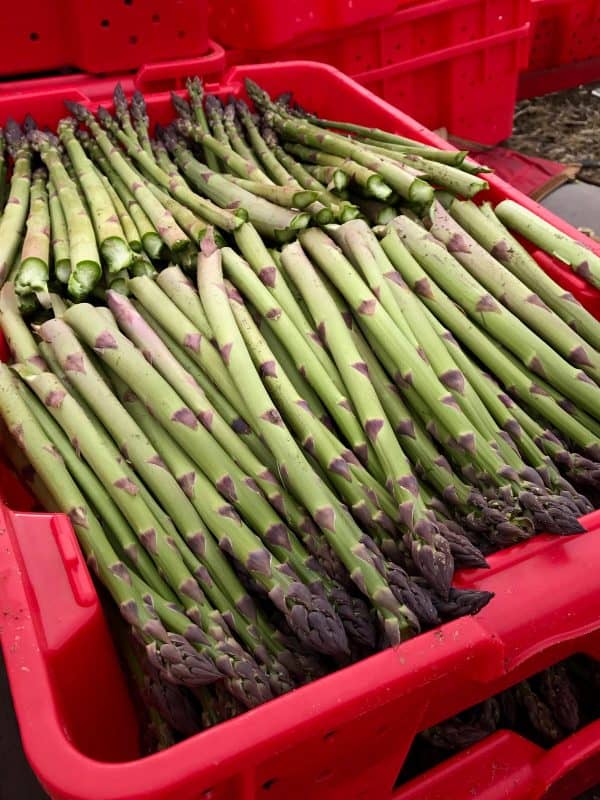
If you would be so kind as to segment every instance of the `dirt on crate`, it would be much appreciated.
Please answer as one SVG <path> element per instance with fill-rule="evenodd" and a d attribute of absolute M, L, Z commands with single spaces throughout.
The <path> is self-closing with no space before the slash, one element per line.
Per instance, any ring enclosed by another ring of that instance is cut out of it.
<path fill-rule="evenodd" d="M 503 145 L 529 155 L 539 156 L 563 163 L 577 163 L 582 165 L 579 179 L 600 185 L 600 84 L 592 84 L 518 102 L 515 113 L 513 135 Z"/>

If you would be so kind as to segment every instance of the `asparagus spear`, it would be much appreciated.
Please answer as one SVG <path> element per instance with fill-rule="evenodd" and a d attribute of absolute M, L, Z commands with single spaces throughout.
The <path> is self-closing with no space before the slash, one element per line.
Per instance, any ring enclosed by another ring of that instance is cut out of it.
<path fill-rule="evenodd" d="M 353 523 L 333 493 L 317 478 L 283 423 L 279 414 L 261 383 L 238 329 L 229 305 L 222 277 L 219 252 L 215 247 L 209 248 L 210 239 L 205 238 L 199 261 L 198 275 L 200 295 L 212 328 L 231 375 L 240 390 L 245 390 L 253 414 L 259 421 L 261 430 L 277 460 L 280 471 L 296 495 L 301 498 L 315 522 L 345 564 L 357 586 L 369 597 L 377 610 L 390 642 L 398 641 L 409 633 L 415 621 L 411 612 L 395 598 L 385 578 L 385 566 L 376 562 L 361 531 Z"/>
<path fill-rule="evenodd" d="M 505 200 L 496 206 L 495 213 L 504 224 L 570 266 L 573 271 L 593 286 L 600 289 L 600 257 L 589 248 L 573 239 L 539 217 L 513 201 Z"/>
<path fill-rule="evenodd" d="M 86 304 L 79 304 L 68 309 L 64 316 L 65 321 L 91 346 L 100 358 L 123 379 L 145 404 L 150 406 L 155 416 L 193 460 L 198 464 L 220 493 L 239 509 L 271 546 L 275 548 L 279 533 L 287 532 L 279 517 L 249 479 L 226 454 L 180 398 L 124 336 L 108 329 L 102 315 Z M 290 572 L 290 568 L 275 561 L 255 536 L 251 541 L 243 544 L 241 564 L 270 592 L 271 599 L 288 618 L 296 633 L 311 646 L 327 653 L 339 653 L 347 647 L 341 624 L 326 600 L 315 595 Z M 220 545 L 230 552 L 229 536 Z M 279 552 L 287 551 L 283 546 Z"/>
<path fill-rule="evenodd" d="M 58 129 L 59 136 L 66 149 L 77 175 L 77 178 L 85 196 L 95 230 L 100 252 L 107 266 L 109 276 L 129 267 L 132 260 L 132 253 L 130 249 L 114 206 L 109 195 L 80 143 L 74 135 L 75 121 L 70 119 L 64 119 L 59 122 Z"/>
<path fill-rule="evenodd" d="M 0 313 L 3 333 L 10 351 L 15 361 L 25 364 L 32 370 L 46 370 L 46 364 L 40 353 L 36 343 L 30 331 L 21 314 L 14 284 L 9 282 L 0 289 Z"/>
<path fill-rule="evenodd" d="M 378 173 L 348 158 L 344 158 L 316 149 L 297 144 L 286 144 L 285 149 L 302 160 L 319 165 L 327 165 L 335 167 L 343 172 L 361 187 L 370 195 L 384 201 L 389 199 L 393 193 L 391 189 L 379 175 Z"/>
<path fill-rule="evenodd" d="M 236 116 L 236 101 L 232 97 L 225 106 L 223 117 L 223 122 L 231 147 L 241 156 L 259 166 L 259 163 L 255 155 L 244 139 L 240 123 Z"/>
<path fill-rule="evenodd" d="M 307 345 L 305 339 L 273 297 L 246 263 L 231 248 L 223 248 L 223 261 L 226 274 L 239 291 L 249 299 L 292 357 L 297 368 L 320 395 L 325 406 L 351 446 L 354 453 L 373 472 L 369 451 L 373 449 L 367 445 L 367 438 L 356 417 L 351 400 L 346 393 L 338 388 L 311 348 Z"/>
<path fill-rule="evenodd" d="M 177 682 L 190 685 L 212 682 L 221 676 L 210 659 L 194 647 L 183 637 L 165 628 L 132 584 L 131 573 L 115 553 L 105 537 L 101 527 L 70 476 L 52 443 L 43 433 L 15 390 L 9 368 L 2 364 L 0 368 L 0 412 L 9 429 L 25 452 L 28 458 L 51 492 L 57 504 L 69 518 L 88 562 L 111 594 L 125 620 L 139 632 L 149 657 L 153 663 Z"/>
<path fill-rule="evenodd" d="M 173 266 L 162 270 L 157 278 L 158 285 L 180 310 L 201 332 L 204 336 L 210 339 L 212 334 L 201 303 L 196 290 L 191 280 L 183 273 L 179 267 Z"/>
<path fill-rule="evenodd" d="M 0 127 L 0 215 L 4 210 L 8 194 L 7 174 L 6 141 L 4 130 Z"/>
<path fill-rule="evenodd" d="M 404 279 L 432 312 L 499 380 L 507 391 L 518 396 L 520 400 L 540 413 L 574 442 L 593 460 L 598 460 L 600 449 L 597 438 L 560 406 L 533 376 L 529 377 L 497 344 L 475 325 L 468 320 L 455 304 L 448 298 L 415 260 L 410 260 L 394 264 Z"/>
<path fill-rule="evenodd" d="M 4 132 L 9 152 L 14 164 L 7 201 L 0 222 L 0 287 L 6 281 L 15 261 L 21 240 L 24 234 L 29 205 L 31 177 L 31 154 L 30 149 L 18 125 L 12 120 L 8 120 L 5 126 Z"/>
<path fill-rule="evenodd" d="M 53 182 L 49 178 L 47 186 L 49 207 L 52 253 L 53 269 L 55 277 L 59 282 L 64 284 L 68 283 L 71 269 L 68 235 L 67 227 L 59 197 Z"/>
<path fill-rule="evenodd" d="M 47 167 L 58 194 L 68 231 L 71 270 L 68 283 L 69 294 L 77 300 L 88 295 L 100 279 L 102 273 L 94 229 L 86 208 L 77 191 L 76 185 L 69 176 L 63 164 L 56 144 L 49 135 L 45 135 L 38 131 L 31 133 L 32 140 Z"/>
<path fill-rule="evenodd" d="M 303 167 L 317 180 L 332 191 L 337 191 L 342 197 L 349 184 L 349 178 L 347 173 L 335 166 L 325 166 L 310 164 L 303 164 Z"/>
<path fill-rule="evenodd" d="M 411 174 L 395 161 L 379 156 L 367 148 L 335 134 L 324 132 L 314 125 L 295 119 L 284 118 L 273 112 L 267 112 L 267 120 L 285 139 L 300 143 L 332 154 L 351 159 L 377 173 L 388 186 L 410 202 L 420 206 L 427 206 L 433 198 L 433 191 L 427 183 Z"/>
<path fill-rule="evenodd" d="M 202 130 L 208 134 L 209 130 L 203 109 L 203 103 L 204 91 L 201 79 L 197 77 L 189 78 L 186 82 L 186 86 L 193 110 L 195 120 Z M 206 162 L 210 169 L 219 172 L 219 163 L 213 152 L 204 147 L 204 153 Z"/>
<path fill-rule="evenodd" d="M 596 350 L 600 350 L 600 326 L 597 321 L 573 296 L 553 281 L 502 224 L 496 216 L 490 204 L 484 204 L 480 208 L 471 202 L 454 200 L 450 206 L 450 213 L 493 257 L 509 270 L 532 291 L 536 292 L 548 306 Z"/>
<path fill-rule="evenodd" d="M 431 210 L 431 233 L 442 242 L 468 272 L 484 286 L 495 298 L 509 309 L 574 366 L 583 370 L 598 383 L 600 379 L 600 354 L 591 347 L 543 302 L 541 298 L 507 270 L 502 269 L 498 261 L 471 237 L 443 208 L 439 203 L 434 203 Z"/>
<path fill-rule="evenodd" d="M 279 241 L 286 241 L 294 237 L 296 230 L 305 228 L 311 217 L 305 212 L 295 212 L 280 207 L 260 197 L 255 196 L 243 189 L 230 183 L 226 178 L 211 171 L 195 159 L 192 155 L 172 133 L 165 133 L 164 140 L 179 166 L 191 183 L 199 188 L 216 202 L 224 207 L 231 207 L 243 210 L 261 233 Z"/>
<path fill-rule="evenodd" d="M 402 529 L 413 560 L 418 569 L 441 595 L 447 594 L 454 569 L 453 561 L 447 543 L 440 534 L 434 521 L 427 512 L 419 493 L 418 485 L 407 459 L 398 442 L 372 383 L 367 367 L 347 330 L 346 325 L 332 298 L 298 243 L 286 246 L 282 253 L 282 262 L 286 271 L 303 295 L 322 338 L 328 346 L 356 408 L 363 427 L 385 471 L 387 488 L 398 502 Z"/>
<path fill-rule="evenodd" d="M 291 185 L 287 186 L 280 186 L 264 183 L 260 183 L 230 175 L 226 176 L 229 181 L 251 193 L 270 201 L 285 208 L 305 209 L 315 202 L 319 195 L 316 191 L 304 189 L 301 187 L 297 188 Z"/>
<path fill-rule="evenodd" d="M 204 631 L 203 649 L 214 661 L 216 666 L 226 678 L 228 687 L 249 708 L 264 701 L 272 695 L 265 677 L 251 659 L 232 638 L 221 617 L 212 610 L 198 583 L 199 570 L 194 578 L 181 551 L 172 545 L 172 540 L 161 526 L 156 516 L 146 504 L 136 481 L 127 476 L 103 445 L 93 426 L 86 425 L 87 416 L 64 389 L 56 377 L 46 373 L 29 378 L 29 383 L 70 437 L 75 437 L 86 459 L 106 485 L 107 489 L 130 523 L 159 568 L 168 579 L 190 618 Z M 160 618 L 168 625 L 178 625 L 177 632 L 185 636 L 190 621 L 156 594 L 153 599 Z"/>
<path fill-rule="evenodd" d="M 217 350 L 211 342 L 212 331 L 210 337 L 205 334 L 187 318 L 153 280 L 139 279 L 132 283 L 133 294 L 143 307 L 201 368 L 214 385 L 218 387 L 228 401 L 243 419 L 247 413 L 247 407 L 224 366 Z"/>
<path fill-rule="evenodd" d="M 544 510 L 545 506 L 554 509 L 551 498 L 534 496 L 536 488 L 528 483 L 525 491 L 515 471 L 506 464 L 473 427 L 453 399 L 448 403 L 448 394 L 435 375 L 393 323 L 376 298 L 323 232 L 312 229 L 302 234 L 302 241 L 334 284 L 352 306 L 355 313 L 376 339 L 378 345 L 396 366 L 395 380 L 402 386 L 409 384 L 420 398 L 420 406 L 430 409 L 436 422 L 436 432 L 452 457 L 475 464 L 490 486 L 498 486 L 496 493 L 505 496 L 504 503 L 521 505 L 544 525 L 548 525 L 548 513 Z M 575 531 L 581 528 L 575 519 L 564 518 L 560 520 Z"/>
<path fill-rule="evenodd" d="M 111 163 L 94 139 L 87 134 L 79 133 L 79 138 L 92 159 L 105 176 L 118 195 L 134 222 L 141 240 L 144 249 L 150 258 L 161 258 L 166 254 L 167 249 L 152 222 L 126 183 L 114 169 Z"/>
<path fill-rule="evenodd" d="M 208 95 L 205 99 L 205 113 L 209 126 L 209 130 L 215 139 L 228 147 L 230 146 L 229 138 L 225 130 L 222 117 L 223 109 L 221 102 L 215 95 Z"/>
<path fill-rule="evenodd" d="M 142 93 L 137 89 L 133 94 L 131 100 L 130 111 L 133 127 L 141 146 L 148 155 L 153 157 L 153 153 L 149 133 L 149 119 L 147 113 L 145 100 Z"/>
<path fill-rule="evenodd" d="M 594 417 L 600 415 L 600 388 L 583 372 L 569 365 L 547 344 L 534 333 L 513 314 L 494 299 L 479 282 L 469 275 L 446 248 L 406 217 L 400 215 L 392 224 L 409 250 L 425 270 L 481 325 L 516 355 L 524 365 L 544 378 Z"/>
<path fill-rule="evenodd" d="M 279 162 L 298 184 L 308 190 L 313 190 L 319 193 L 319 207 L 315 211 L 315 218 L 318 223 L 324 225 L 332 221 L 333 216 L 343 222 L 358 216 L 359 212 L 356 207 L 331 192 L 310 173 L 301 163 L 297 161 L 279 145 L 275 132 L 263 127 L 263 134 L 271 150 Z"/>
<path fill-rule="evenodd" d="M 45 292 L 48 288 L 50 249 L 50 219 L 46 181 L 47 175 L 45 169 L 36 169 L 33 174 L 30 192 L 29 213 L 26 226 L 27 228 L 21 254 L 21 260 L 15 283 L 15 289 L 18 294 L 26 294 L 32 292 Z"/>
<path fill-rule="evenodd" d="M 119 150 L 115 147 L 106 133 L 100 126 L 94 116 L 80 104 L 67 102 L 67 107 L 79 122 L 83 122 L 87 126 L 106 158 L 134 196 L 149 218 L 165 244 L 173 254 L 184 253 L 189 250 L 190 243 L 188 238 L 178 225 L 170 214 L 139 179 L 138 175 L 129 165 Z M 106 119 L 106 111 L 102 118 Z"/>
<path fill-rule="evenodd" d="M 229 145 L 202 131 L 197 125 L 185 120 L 178 120 L 175 126 L 178 133 L 211 150 L 225 165 L 233 174 L 261 183 L 270 183 L 271 181 L 261 168 L 257 167 L 252 161 L 246 160 L 233 150 Z"/>

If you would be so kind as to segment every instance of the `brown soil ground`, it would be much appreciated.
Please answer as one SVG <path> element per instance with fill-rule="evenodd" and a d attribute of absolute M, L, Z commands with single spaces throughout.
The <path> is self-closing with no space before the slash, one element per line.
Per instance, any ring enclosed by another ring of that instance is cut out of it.
<path fill-rule="evenodd" d="M 504 144 L 508 147 L 526 154 L 545 158 L 559 162 L 582 164 L 579 179 L 600 185 L 600 85 L 596 84 L 576 88 L 518 102 L 515 113 L 513 134 Z"/>

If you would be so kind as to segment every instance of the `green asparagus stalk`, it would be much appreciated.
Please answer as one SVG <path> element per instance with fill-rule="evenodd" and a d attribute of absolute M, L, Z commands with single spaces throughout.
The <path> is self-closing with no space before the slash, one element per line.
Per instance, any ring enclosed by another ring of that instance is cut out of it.
<path fill-rule="evenodd" d="M 422 154 L 397 150 L 391 150 L 380 147 L 368 146 L 370 150 L 383 158 L 392 160 L 417 171 L 423 177 L 455 194 L 470 198 L 490 187 L 487 181 L 476 175 L 447 163 L 443 163 L 436 159 L 427 158 Z"/>
<path fill-rule="evenodd" d="M 269 133 L 267 129 L 263 129 L 263 134 L 267 140 L 271 150 L 279 162 L 298 184 L 308 190 L 313 190 L 319 192 L 319 203 L 325 207 L 324 209 L 319 208 L 315 215 L 316 222 L 323 225 L 332 221 L 331 216 L 343 222 L 357 217 L 359 213 L 358 209 L 354 206 L 331 192 L 310 173 L 300 162 L 296 160 L 279 145 L 275 132 Z M 325 212 L 329 211 L 329 218 Z"/>
<path fill-rule="evenodd" d="M 469 151 L 443 150 L 422 144 L 411 145 L 407 144 L 397 144 L 366 137 L 356 137 L 375 151 L 385 155 L 397 152 L 401 154 L 417 155 L 427 159 L 463 169 L 468 172 L 489 172 L 493 170 L 469 161 L 465 161 Z"/>
<path fill-rule="evenodd" d="M 576 241 L 519 204 L 509 200 L 504 200 L 496 206 L 495 213 L 503 224 L 519 233 L 542 249 L 569 265 L 574 272 L 593 286 L 600 289 L 600 257 L 584 244 Z"/>
<path fill-rule="evenodd" d="M 152 411 L 157 420 L 167 429 L 183 449 L 200 467 L 219 492 L 242 512 L 246 518 L 272 548 L 291 557 L 293 552 L 289 550 L 290 534 L 256 486 L 226 454 L 180 398 L 124 336 L 108 328 L 101 314 L 85 303 L 69 308 L 63 317 L 107 365 L 117 373 Z M 315 595 L 290 572 L 290 568 L 274 560 L 258 539 L 252 536 L 252 542 L 239 543 L 242 547 L 240 562 L 270 594 L 271 599 L 287 617 L 298 636 L 316 649 L 329 654 L 342 653 L 346 646 L 345 637 L 341 623 L 324 597 Z M 230 553 L 239 542 L 228 544 L 229 536 L 220 546 Z M 285 534 L 286 545 L 277 545 L 279 534 Z M 307 612 L 296 620 L 298 606 Z"/>
<path fill-rule="evenodd" d="M 175 601 L 175 596 L 169 586 L 159 574 L 151 558 L 133 534 L 126 519 L 112 500 L 102 484 L 91 468 L 77 454 L 65 433 L 36 396 L 23 388 L 21 392 L 21 397 L 44 433 L 52 442 L 62 458 L 66 467 L 86 498 L 91 507 L 95 509 L 112 538 L 117 549 L 121 551 L 131 569 L 139 573 L 149 586 L 168 600 Z"/>
<path fill-rule="evenodd" d="M 85 123 L 107 159 L 148 216 L 163 242 L 173 254 L 184 253 L 189 250 L 190 242 L 186 235 L 177 224 L 171 215 L 154 196 L 139 178 L 137 174 L 129 165 L 119 150 L 115 147 L 106 133 L 101 127 L 93 115 L 78 103 L 67 103 L 68 110 L 81 122 Z M 138 143 L 139 152 L 144 152 Z M 105 114 L 102 119 L 107 119 Z"/>
<path fill-rule="evenodd" d="M 542 415 L 594 460 L 598 460 L 600 449 L 597 438 L 570 414 L 564 411 L 545 389 L 541 387 L 533 376 L 529 377 L 494 341 L 468 319 L 415 260 L 413 259 L 394 264 L 408 284 L 430 310 L 479 360 L 501 382 L 505 389 L 516 396 L 529 407 Z"/>
<path fill-rule="evenodd" d="M 600 326 L 597 321 L 572 295 L 557 284 L 541 269 L 537 263 L 501 223 L 488 203 L 478 208 L 473 202 L 455 200 L 450 206 L 450 213 L 471 236 L 475 239 L 498 261 L 509 270 L 533 292 L 537 293 L 543 302 L 595 349 L 600 351 Z"/>
<path fill-rule="evenodd" d="M 210 339 L 212 334 L 197 292 L 191 280 L 176 265 L 162 270 L 157 277 L 157 283 L 163 291 L 189 320 L 201 331 L 202 335 Z"/>
<path fill-rule="evenodd" d="M 86 208 L 79 195 L 75 184 L 69 176 L 62 162 L 57 146 L 48 136 L 36 130 L 31 137 L 43 160 L 47 167 L 58 194 L 68 231 L 71 270 L 68 283 L 69 294 L 76 300 L 88 295 L 100 279 L 102 273 L 94 229 Z"/>
<path fill-rule="evenodd" d="M 25 229 L 29 206 L 31 177 L 31 154 L 30 149 L 18 125 L 13 120 L 8 120 L 4 130 L 9 152 L 13 160 L 13 169 L 7 201 L 0 222 L 0 287 L 6 281 L 15 261 Z"/>
<path fill-rule="evenodd" d="M 43 334 L 51 343 L 64 369 L 115 439 L 146 484 L 155 494 L 194 555 L 193 559 L 186 556 L 186 547 L 175 540 L 187 565 L 208 597 L 223 615 L 231 611 L 236 630 L 241 626 L 241 639 L 251 640 L 253 652 L 258 646 L 250 631 L 246 630 L 225 596 L 223 586 L 235 581 L 234 574 L 204 526 L 203 521 L 181 486 L 167 469 L 161 459 L 162 453 L 153 446 L 98 374 L 68 327 L 59 320 L 53 320 L 42 327 Z M 252 614 L 252 601 L 238 595 L 235 599 Z M 163 433 L 162 445 L 169 441 L 168 434 Z M 212 577 L 218 573 L 219 579 L 216 585 Z M 121 383 L 120 394 L 128 393 Z M 138 413 L 149 415 L 142 406 Z"/>
<path fill-rule="evenodd" d="M 244 139 L 240 123 L 236 116 L 236 110 L 235 101 L 233 98 L 229 100 L 224 109 L 223 122 L 231 147 L 241 156 L 247 160 L 252 161 L 256 166 L 260 165 L 255 155 Z"/>
<path fill-rule="evenodd" d="M 472 426 L 458 405 L 395 325 L 372 293 L 326 235 L 314 228 L 302 234 L 302 240 L 321 268 L 351 305 L 355 313 L 396 367 L 394 378 L 400 386 L 408 384 L 417 392 L 423 408 L 429 408 L 437 425 L 445 431 L 441 439 L 451 456 L 460 459 L 468 458 L 470 465 L 475 464 L 490 485 L 497 486 L 507 505 L 518 505 L 524 502 L 528 511 L 543 524 L 547 525 L 548 515 L 544 507 L 554 507 L 549 498 L 534 496 L 535 487 L 530 485 L 523 495 L 523 483 L 518 478 L 516 471 L 508 466 Z M 574 519 L 572 531 L 581 529 Z M 563 520 L 570 526 L 571 520 Z"/>
<path fill-rule="evenodd" d="M 29 213 L 26 225 L 26 232 L 21 254 L 21 260 L 15 283 L 15 289 L 18 294 L 26 294 L 32 292 L 45 292 L 48 288 L 50 249 L 50 218 L 46 185 L 46 172 L 42 168 L 33 172 L 30 194 Z"/>
<path fill-rule="evenodd" d="M 272 459 L 270 453 L 262 442 L 254 432 L 246 420 L 239 415 L 219 390 L 199 367 L 187 354 L 148 313 L 142 305 L 134 301 L 136 309 L 181 365 L 196 380 L 218 412 L 228 424 L 247 444 L 258 459 L 263 463 L 268 464 Z"/>
<path fill-rule="evenodd" d="M 201 79 L 197 77 L 189 78 L 186 82 L 186 86 L 190 99 L 194 117 L 196 122 L 204 132 L 209 133 L 208 125 L 203 108 L 204 89 Z M 204 152 L 206 162 L 210 169 L 217 172 L 219 171 L 219 161 L 212 152 L 205 147 Z"/>
<path fill-rule="evenodd" d="M 407 459 L 400 446 L 371 381 L 367 366 L 362 359 L 332 298 L 298 243 L 286 246 L 282 253 L 282 262 L 287 273 L 302 293 L 321 336 L 328 346 L 356 408 L 362 425 L 385 471 L 387 487 L 398 503 L 402 528 L 407 546 L 418 569 L 441 595 L 447 595 L 454 569 L 453 561 L 446 540 L 439 534 L 435 522 L 427 512 L 419 492 L 418 484 Z"/>
<path fill-rule="evenodd" d="M 205 113 L 209 127 L 209 131 L 213 136 L 217 140 L 228 147 L 230 146 L 229 138 L 224 128 L 222 116 L 223 110 L 221 102 L 215 95 L 208 95 L 205 99 Z"/>
<path fill-rule="evenodd" d="M 144 249 L 150 258 L 158 259 L 163 257 L 167 253 L 167 249 L 152 222 L 126 183 L 114 169 L 110 161 L 105 155 L 95 140 L 88 135 L 80 132 L 78 137 L 97 166 L 106 177 L 126 208 L 134 222 L 141 240 Z"/>
<path fill-rule="evenodd" d="M 45 403 L 68 435 L 76 438 L 83 454 L 105 484 L 114 500 L 119 506 L 152 556 L 160 570 L 166 575 L 191 619 L 202 627 L 206 635 L 205 649 L 227 680 L 228 688 L 249 707 L 259 704 L 271 696 L 266 679 L 248 656 L 231 637 L 219 616 L 212 611 L 200 587 L 197 576 L 205 574 L 201 571 L 193 578 L 181 552 L 172 546 L 171 539 L 161 527 L 156 517 L 145 503 L 137 484 L 122 471 L 117 483 L 107 481 L 108 476 L 115 477 L 119 471 L 118 462 L 104 465 L 104 473 L 98 464 L 111 461 L 110 451 L 102 451 L 102 440 L 88 424 L 86 432 L 80 430 L 87 417 L 74 400 L 68 396 L 54 375 L 42 374 L 28 379 L 34 390 Z M 158 611 L 160 619 L 175 621 L 175 612 L 167 609 Z M 185 627 L 177 632 L 184 634 L 190 621 L 181 615 L 181 622 Z M 158 594 L 154 599 L 157 606 L 164 601 Z M 93 454 L 89 449 L 91 441 L 94 448 Z M 128 447 L 132 440 L 128 439 Z"/>
<path fill-rule="evenodd" d="M 47 185 L 49 208 L 51 236 L 53 269 L 55 277 L 60 283 L 67 284 L 69 278 L 71 267 L 67 227 L 59 197 L 55 187 L 51 179 L 49 179 Z"/>
<path fill-rule="evenodd" d="M 398 212 L 396 208 L 373 198 L 369 198 L 352 195 L 352 200 L 358 207 L 363 215 L 369 222 L 373 226 L 385 226 L 397 216 Z"/>
<path fill-rule="evenodd" d="M 205 373 L 214 385 L 218 387 L 228 401 L 243 419 L 247 413 L 247 408 L 241 395 L 235 386 L 222 362 L 220 355 L 208 337 L 192 322 L 187 318 L 154 281 L 140 278 L 131 284 L 132 293 L 146 310 Z"/>
<path fill-rule="evenodd" d="M 232 456 L 243 471 L 252 476 L 267 498 L 293 531 L 301 537 L 310 536 L 314 539 L 318 534 L 307 514 L 276 481 L 265 465 L 260 462 L 231 428 L 221 419 L 192 378 L 177 362 L 154 333 L 127 300 L 108 292 L 109 303 L 120 325 L 130 338 L 149 355 L 152 363 L 177 391 L 188 406 L 213 435 L 227 453 Z M 319 580 L 319 576 L 313 574 L 312 565 L 307 560 L 307 556 L 290 535 L 295 567 L 303 578 L 311 583 Z"/>
<path fill-rule="evenodd" d="M 277 184 L 282 185 L 289 184 L 294 185 L 296 182 L 294 178 L 286 169 L 277 158 L 272 151 L 268 141 L 263 136 L 256 125 L 247 105 L 243 100 L 238 100 L 236 104 L 237 115 L 241 121 L 246 133 L 249 142 L 260 163 L 262 163 L 267 173 Z"/>
<path fill-rule="evenodd" d="M 152 148 L 149 135 L 149 120 L 147 112 L 145 100 L 141 92 L 137 90 L 133 94 L 131 100 L 130 111 L 133 127 L 141 146 L 149 156 L 153 156 Z"/>
<path fill-rule="evenodd" d="M 129 137 L 137 139 L 137 133 L 133 126 L 127 99 L 121 83 L 117 81 L 113 94 L 113 102 L 115 111 L 115 115 L 121 127 Z"/>
<path fill-rule="evenodd" d="M 0 289 L 0 319 L 3 333 L 14 361 L 25 364 L 32 370 L 38 369 L 42 371 L 46 369 L 46 363 L 40 355 L 37 345 L 30 331 L 21 314 L 14 284 L 9 282 Z"/>
<path fill-rule="evenodd" d="M 223 248 L 223 264 L 228 277 L 236 287 L 255 307 L 292 357 L 297 368 L 319 394 L 323 403 L 346 438 L 357 457 L 373 472 L 366 436 L 357 419 L 350 398 L 338 388 L 324 367 L 307 344 L 305 339 L 273 297 L 247 264 L 231 248 Z"/>
<path fill-rule="evenodd" d="M 156 666 L 177 682 L 190 685 L 197 685 L 218 679 L 221 675 L 209 658 L 190 644 L 184 637 L 166 630 L 132 583 L 131 573 L 118 557 L 106 539 L 101 527 L 68 472 L 60 456 L 43 432 L 15 390 L 13 379 L 6 365 L 0 365 L 0 412 L 12 434 L 17 440 L 35 469 L 43 479 L 59 507 L 69 517 L 87 560 L 112 596 L 125 620 L 139 632 L 149 657 Z"/>
<path fill-rule="evenodd" d="M 4 130 L 0 127 L 0 215 L 4 210 L 8 194 L 8 189 L 7 176 L 8 170 L 7 166 L 6 141 Z"/>
<path fill-rule="evenodd" d="M 336 191 L 341 194 L 346 190 L 349 184 L 349 179 L 348 174 L 336 166 L 332 166 L 309 164 L 303 164 L 304 168 L 317 180 L 324 185 L 331 191 Z"/>
<path fill-rule="evenodd" d="M 321 530 L 346 566 L 356 584 L 371 600 L 378 612 L 390 641 L 398 641 L 408 634 L 414 624 L 412 612 L 396 599 L 385 578 L 385 569 L 378 568 L 364 540 L 364 534 L 354 524 L 334 495 L 314 473 L 286 428 L 258 376 L 231 311 L 223 281 L 220 262 L 221 254 L 215 247 L 208 249 L 209 241 L 206 237 L 199 260 L 198 276 L 200 295 L 212 328 L 231 374 L 241 392 L 245 391 L 253 414 L 260 422 L 262 432 L 277 460 L 280 471 L 294 492 L 305 504 L 315 523 Z"/>
<path fill-rule="evenodd" d="M 600 354 L 591 347 L 542 301 L 539 295 L 530 289 L 510 272 L 502 268 L 498 261 L 471 237 L 443 208 L 439 203 L 434 203 L 431 210 L 431 234 L 444 243 L 459 263 L 495 297 L 574 366 L 583 370 L 598 383 L 600 379 Z"/>
<path fill-rule="evenodd" d="M 392 223 L 405 245 L 422 266 L 441 286 L 454 299 L 483 327 L 502 343 L 506 345 L 524 365 L 545 379 L 596 418 L 600 412 L 600 388 L 582 371 L 570 366 L 548 345 L 527 327 L 521 320 L 495 300 L 478 281 L 471 277 L 448 250 L 440 243 L 406 217 L 400 216 Z"/>
<path fill-rule="evenodd" d="M 395 161 L 379 156 L 367 148 L 335 134 L 325 132 L 313 125 L 294 119 L 286 119 L 271 113 L 267 119 L 285 139 L 300 143 L 332 154 L 351 159 L 377 173 L 388 186 L 410 202 L 420 206 L 428 206 L 433 198 L 433 191 L 428 184 L 411 174 Z"/>
<path fill-rule="evenodd" d="M 318 192 L 292 186 L 280 186 L 257 182 L 233 176 L 226 176 L 229 181 L 251 193 L 270 201 L 285 208 L 305 209 L 315 202 L 318 198 Z"/>
<path fill-rule="evenodd" d="M 363 188 L 367 194 L 384 201 L 389 199 L 393 193 L 391 189 L 380 176 L 377 172 L 348 158 L 343 158 L 317 149 L 295 144 L 287 144 L 284 149 L 304 161 L 318 165 L 327 165 L 335 167 L 343 172 L 359 186 Z"/>
<path fill-rule="evenodd" d="M 203 132 L 200 128 L 189 121 L 179 120 L 176 124 L 176 129 L 180 134 L 209 149 L 217 156 L 233 174 L 261 183 L 271 183 L 270 178 L 258 167 L 252 161 L 246 160 L 233 150 L 229 145 L 224 143 L 207 133 Z"/>
<path fill-rule="evenodd" d="M 176 161 L 190 182 L 223 207 L 242 209 L 261 233 L 277 241 L 286 241 L 294 238 L 296 231 L 305 227 L 310 220 L 310 215 L 304 211 L 296 212 L 280 207 L 229 182 L 225 177 L 212 172 L 194 158 L 190 152 L 173 136 L 167 133 L 164 138 Z"/>
<path fill-rule="evenodd" d="M 58 127 L 59 135 L 73 165 L 86 200 L 94 226 L 101 255 L 107 266 L 109 276 L 129 267 L 132 260 L 132 253 L 130 249 L 114 206 L 109 195 L 80 143 L 74 135 L 75 121 L 68 119 L 62 119 Z"/>
<path fill-rule="evenodd" d="M 142 245 L 139 233 L 132 218 L 124 204 L 107 177 L 103 174 L 94 163 L 92 166 L 103 185 L 109 197 L 116 212 L 128 245 L 133 254 L 131 263 L 142 250 Z"/>
<path fill-rule="evenodd" d="M 306 342 L 339 389 L 343 392 L 343 384 L 333 362 L 327 353 L 322 343 L 315 334 L 312 326 L 303 310 L 299 306 L 276 260 L 275 251 L 271 252 L 265 247 L 264 243 L 254 227 L 250 224 L 245 224 L 235 233 L 235 241 L 242 255 L 296 327 L 303 335 Z"/>

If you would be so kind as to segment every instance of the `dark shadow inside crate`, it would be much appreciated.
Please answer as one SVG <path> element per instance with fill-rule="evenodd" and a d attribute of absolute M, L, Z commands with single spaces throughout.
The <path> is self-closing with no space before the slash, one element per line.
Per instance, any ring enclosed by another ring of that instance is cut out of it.
<path fill-rule="evenodd" d="M 512 731 L 544 750 L 549 750 L 577 731 L 600 718 L 600 662 L 586 654 L 578 653 L 542 671 L 445 721 L 417 735 L 408 753 L 394 785 L 397 789 L 464 752 L 496 733 L 502 731 Z"/>

